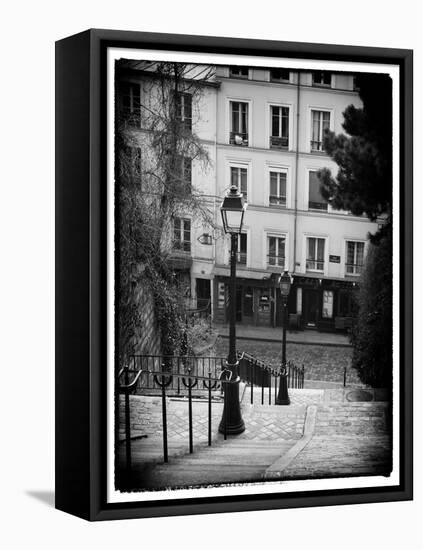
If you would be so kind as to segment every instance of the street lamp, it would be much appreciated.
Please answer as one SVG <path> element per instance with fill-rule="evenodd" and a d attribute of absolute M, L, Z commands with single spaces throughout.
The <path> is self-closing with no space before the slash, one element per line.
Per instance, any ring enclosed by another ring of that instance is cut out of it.
<path fill-rule="evenodd" d="M 283 303 L 283 327 L 282 350 L 282 363 L 281 367 L 279 391 L 275 403 L 278 405 L 289 405 L 290 401 L 288 392 L 286 361 L 286 331 L 288 322 L 287 309 L 288 298 L 291 286 L 291 277 L 286 269 L 283 274 L 281 274 L 279 281 L 279 285 Z"/>
<path fill-rule="evenodd" d="M 234 435 L 242 433 L 245 429 L 244 422 L 241 415 L 239 396 L 239 385 L 240 379 L 238 375 L 238 363 L 236 352 L 236 332 L 235 328 L 236 320 L 236 258 L 238 239 L 238 235 L 242 230 L 244 216 L 247 205 L 244 200 L 242 195 L 236 186 L 232 186 L 223 201 L 220 209 L 225 233 L 229 233 L 231 237 L 229 301 L 230 308 L 229 329 L 229 351 L 226 363 L 226 370 L 230 372 L 230 377 L 225 384 L 225 398 L 223 414 L 219 427 L 219 433 Z"/>

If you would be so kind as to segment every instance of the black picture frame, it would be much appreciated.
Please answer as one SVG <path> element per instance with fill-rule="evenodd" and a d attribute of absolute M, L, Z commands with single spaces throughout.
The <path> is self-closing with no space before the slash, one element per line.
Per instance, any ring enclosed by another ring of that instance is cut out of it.
<path fill-rule="evenodd" d="M 196 36 L 91 29 L 56 42 L 56 434 L 56 508 L 88 520 L 102 520 L 349 504 L 408 500 L 412 499 L 413 468 L 412 328 L 412 249 L 412 226 L 413 54 L 411 50 Z M 396 65 L 400 72 L 400 290 L 400 396 L 399 419 L 400 482 L 397 486 L 229 496 L 142 502 L 106 503 L 106 425 L 107 411 L 105 367 L 106 361 L 107 254 L 106 239 L 107 226 L 105 181 L 107 173 L 106 135 L 107 131 L 106 95 L 107 53 L 108 47 L 133 48 L 305 59 L 347 61 Z"/>

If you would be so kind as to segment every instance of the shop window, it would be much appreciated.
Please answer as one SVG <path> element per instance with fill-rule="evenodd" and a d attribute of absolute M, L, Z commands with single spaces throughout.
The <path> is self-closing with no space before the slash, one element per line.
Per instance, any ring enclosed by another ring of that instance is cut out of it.
<path fill-rule="evenodd" d="M 302 313 L 302 289 L 303 288 L 299 287 L 297 289 L 297 297 L 296 295 L 297 300 L 296 304 L 297 310 L 296 308 L 297 314 L 301 315 Z"/>
<path fill-rule="evenodd" d="M 350 292 L 346 290 L 340 290 L 338 297 L 338 315 L 341 317 L 348 317 L 352 315 L 352 298 Z"/>
<path fill-rule="evenodd" d="M 323 292 L 323 300 L 322 317 L 327 319 L 331 319 L 333 316 L 333 298 L 334 294 L 333 291 L 330 291 L 326 290 L 324 291 Z"/>
<path fill-rule="evenodd" d="M 259 299 L 259 312 L 270 312 L 271 304 L 270 294 L 270 290 L 266 289 L 262 289 L 260 292 Z"/>
<path fill-rule="evenodd" d="M 223 309 L 225 308 L 226 298 L 225 284 L 223 282 L 219 282 L 218 284 L 217 293 L 217 308 L 219 309 Z"/>

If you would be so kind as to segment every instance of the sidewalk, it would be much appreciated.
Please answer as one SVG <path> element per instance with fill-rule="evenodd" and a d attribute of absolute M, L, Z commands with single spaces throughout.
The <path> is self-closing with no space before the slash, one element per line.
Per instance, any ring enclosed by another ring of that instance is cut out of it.
<path fill-rule="evenodd" d="M 330 333 L 325 333 L 312 330 L 296 331 L 287 330 L 287 342 L 302 344 L 347 347 L 351 347 L 349 336 L 344 334 Z M 282 334 L 282 330 L 279 326 L 278 328 L 244 325 L 237 325 L 236 330 L 237 339 L 259 340 L 273 342 L 281 342 Z M 220 337 L 229 337 L 229 326 L 225 325 L 214 326 Z"/>

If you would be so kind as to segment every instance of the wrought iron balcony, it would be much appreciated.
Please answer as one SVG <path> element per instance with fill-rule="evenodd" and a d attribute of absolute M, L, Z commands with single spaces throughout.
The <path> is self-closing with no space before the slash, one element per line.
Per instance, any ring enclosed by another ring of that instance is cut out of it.
<path fill-rule="evenodd" d="M 309 201 L 308 206 L 310 210 L 318 210 L 327 211 L 328 209 L 328 203 L 326 202 L 319 202 Z"/>
<path fill-rule="evenodd" d="M 286 195 L 270 195 L 269 198 L 269 204 L 273 205 L 286 206 Z"/>
<path fill-rule="evenodd" d="M 270 254 L 267 256 L 268 260 L 267 262 L 269 266 L 279 266 L 284 267 L 285 265 L 285 258 L 284 256 L 272 255 Z"/>
<path fill-rule="evenodd" d="M 359 275 L 362 273 L 363 269 L 363 264 L 355 264 L 347 263 L 345 264 L 346 270 L 346 274 L 349 275 Z"/>
<path fill-rule="evenodd" d="M 322 260 L 317 260 L 312 258 L 306 260 L 306 269 L 312 271 L 323 271 L 324 269 L 324 261 Z"/>
<path fill-rule="evenodd" d="M 269 140 L 270 142 L 270 148 L 273 149 L 287 149 L 288 147 L 289 138 L 286 136 L 281 137 L 277 136 L 270 136 Z"/>

